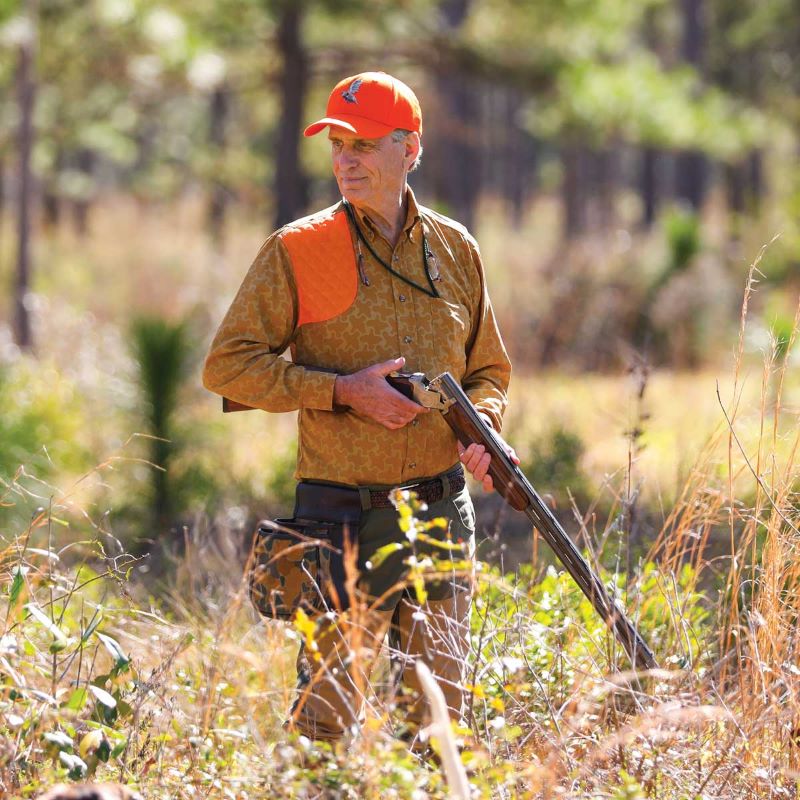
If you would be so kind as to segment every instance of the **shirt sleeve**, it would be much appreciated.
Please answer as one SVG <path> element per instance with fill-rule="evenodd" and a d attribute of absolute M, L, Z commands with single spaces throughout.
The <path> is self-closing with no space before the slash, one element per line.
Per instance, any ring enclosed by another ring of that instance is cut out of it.
<path fill-rule="evenodd" d="M 209 390 L 239 403 L 272 412 L 292 411 L 300 408 L 333 410 L 333 392 L 336 375 L 294 364 L 281 356 L 294 338 L 298 313 L 297 293 L 289 254 L 281 241 L 279 233 L 274 233 L 262 246 L 228 310 L 211 344 L 203 369 L 203 384 Z"/>
<path fill-rule="evenodd" d="M 477 244 L 470 236 L 469 243 L 471 257 L 475 271 L 474 299 L 477 310 L 472 317 L 471 328 L 466 350 L 467 354 L 466 370 L 462 383 L 464 390 L 477 409 L 489 417 L 495 430 L 500 433 L 503 414 L 508 404 L 507 391 L 511 374 L 511 364 L 499 331 L 487 290 L 484 269 Z"/>

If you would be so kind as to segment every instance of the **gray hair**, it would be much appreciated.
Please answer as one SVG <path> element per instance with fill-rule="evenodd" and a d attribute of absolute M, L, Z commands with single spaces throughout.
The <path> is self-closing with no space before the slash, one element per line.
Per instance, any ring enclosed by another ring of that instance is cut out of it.
<path fill-rule="evenodd" d="M 394 142 L 400 143 L 408 136 L 412 133 L 412 131 L 398 128 L 393 131 L 391 135 Z M 420 141 L 419 151 L 416 159 L 410 167 L 408 172 L 412 172 L 418 168 L 421 162 L 421 158 L 423 153 L 423 147 Z"/>

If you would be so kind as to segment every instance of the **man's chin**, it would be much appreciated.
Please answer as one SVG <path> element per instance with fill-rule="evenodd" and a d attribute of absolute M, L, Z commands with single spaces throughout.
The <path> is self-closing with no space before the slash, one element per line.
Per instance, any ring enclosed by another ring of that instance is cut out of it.
<path fill-rule="evenodd" d="M 362 189 L 361 190 L 352 187 L 344 188 L 340 188 L 341 194 L 348 202 L 355 206 L 361 206 L 368 198 L 368 192 Z"/>

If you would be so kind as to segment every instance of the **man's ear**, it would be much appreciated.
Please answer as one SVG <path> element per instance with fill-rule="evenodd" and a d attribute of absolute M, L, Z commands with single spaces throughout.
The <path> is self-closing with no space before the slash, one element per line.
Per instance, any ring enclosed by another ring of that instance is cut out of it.
<path fill-rule="evenodd" d="M 421 144 L 419 134 L 416 132 L 410 132 L 404 141 L 405 150 L 404 154 L 409 166 L 414 163 L 420 151 Z"/>

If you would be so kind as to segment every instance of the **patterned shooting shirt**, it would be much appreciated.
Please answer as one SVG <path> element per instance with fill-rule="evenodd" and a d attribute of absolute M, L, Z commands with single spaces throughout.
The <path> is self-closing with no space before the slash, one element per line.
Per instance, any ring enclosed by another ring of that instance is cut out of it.
<path fill-rule="evenodd" d="M 404 370 L 422 372 L 431 378 L 447 370 L 459 379 L 472 402 L 490 417 L 496 430 L 500 430 L 511 366 L 490 304 L 477 243 L 462 225 L 418 204 L 409 188 L 406 224 L 394 249 L 367 216 L 357 212 L 358 224 L 373 249 L 395 271 L 427 288 L 422 252 L 424 231 L 432 256 L 430 263 L 439 297 L 431 297 L 392 274 L 361 245 L 362 270 L 357 269 L 355 232 L 341 203 L 280 228 L 264 242 L 216 334 L 206 360 L 203 377 L 205 387 L 234 401 L 271 412 L 299 410 L 297 478 L 355 485 L 398 485 L 444 472 L 458 461 L 456 439 L 439 412 L 428 412 L 399 430 L 390 430 L 349 410 L 333 408 L 335 374 L 345 374 L 404 355 Z"/>

